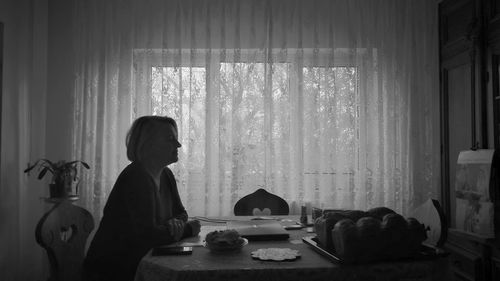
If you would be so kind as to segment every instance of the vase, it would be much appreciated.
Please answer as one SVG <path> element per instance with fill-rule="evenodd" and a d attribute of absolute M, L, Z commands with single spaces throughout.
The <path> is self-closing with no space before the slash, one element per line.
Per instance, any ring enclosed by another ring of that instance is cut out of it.
<path fill-rule="evenodd" d="M 67 186 L 69 185 L 57 184 L 53 183 L 49 185 L 50 187 L 50 198 L 61 198 L 68 197 L 71 191 L 71 185 Z"/>

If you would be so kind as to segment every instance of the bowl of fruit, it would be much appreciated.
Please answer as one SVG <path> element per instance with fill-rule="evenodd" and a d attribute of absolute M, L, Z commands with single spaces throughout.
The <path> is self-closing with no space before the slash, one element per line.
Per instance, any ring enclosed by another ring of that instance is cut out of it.
<path fill-rule="evenodd" d="M 248 240 L 241 237 L 237 231 L 233 229 L 227 230 L 221 230 L 213 231 L 208 233 L 205 238 L 205 242 L 204 246 L 212 252 L 220 253 L 227 252 L 233 252 L 241 250 L 244 246 L 248 244 Z"/>

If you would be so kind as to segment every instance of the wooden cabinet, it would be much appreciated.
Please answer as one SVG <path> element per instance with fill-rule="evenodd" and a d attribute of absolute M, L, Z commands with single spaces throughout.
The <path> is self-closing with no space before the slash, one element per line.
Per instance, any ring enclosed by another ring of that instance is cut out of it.
<path fill-rule="evenodd" d="M 0 22 L 0 136 L 3 136 L 1 127 L 2 121 L 2 102 L 3 96 L 2 92 L 3 86 L 2 87 L 3 67 L 3 33 L 4 27 L 2 22 Z M 2 145 L 1 138 L 0 139 L 0 156 L 1 154 L 1 149 Z M 0 172 L 1 170 L 1 165 L 0 167 Z"/>
<path fill-rule="evenodd" d="M 446 60 L 455 55 L 471 49 L 472 45 L 472 33 L 473 29 L 478 23 L 478 18 L 479 14 L 478 7 L 478 3 L 474 0 L 457 0 L 451 1 L 442 1 L 439 6 L 439 19 L 441 55 L 442 59 Z"/>
<path fill-rule="evenodd" d="M 485 12 L 486 16 L 486 20 L 488 20 L 488 25 L 492 26 L 491 25 L 495 22 L 493 21 L 500 19 L 500 0 L 487 0 L 486 3 Z"/>
<path fill-rule="evenodd" d="M 481 64 L 481 41 L 479 29 L 481 18 L 479 0 L 453 0 L 441 2 L 439 7 L 440 55 L 441 106 L 442 134 L 442 179 L 443 193 L 442 203 L 444 211 L 449 218 L 454 217 L 454 193 L 454 182 L 458 155 L 459 151 L 480 147 L 483 139 L 482 129 L 481 98 L 481 80 L 483 76 Z"/>
<path fill-rule="evenodd" d="M 490 0 L 487 9 L 487 16 L 488 14 L 487 22 L 488 30 L 486 36 L 487 59 L 488 77 L 491 78 L 491 87 L 489 90 L 492 102 L 491 103 L 493 115 L 493 133 L 494 139 L 493 143 L 495 148 L 500 148 L 500 73 L 500 0 Z"/>
<path fill-rule="evenodd" d="M 472 65 L 468 52 L 463 52 L 443 63 L 441 68 L 442 88 L 442 101 L 445 106 L 442 115 L 446 125 L 443 133 L 444 147 L 448 148 L 445 152 L 445 156 L 447 165 L 445 169 L 447 175 L 444 179 L 447 186 L 453 187 L 455 183 L 456 164 L 458 155 L 460 151 L 470 149 L 473 136 L 473 111 L 471 107 L 472 87 L 472 82 L 470 78 Z M 455 207 L 454 200 L 445 200 L 443 206 L 448 217 L 453 218 L 455 214 Z M 449 188 L 446 198 L 455 198 L 454 188 Z M 452 220 L 452 227 L 455 225 Z"/>
<path fill-rule="evenodd" d="M 455 280 L 483 280 L 482 272 L 481 269 L 482 265 L 482 261 L 481 257 L 475 254 L 456 247 L 449 247 L 448 249 L 450 252 L 450 257 L 453 270 L 453 276 Z"/>
<path fill-rule="evenodd" d="M 492 280 L 500 280 L 500 251 L 498 248 L 494 247 L 493 250 L 493 252 L 491 260 L 491 272 Z"/>
<path fill-rule="evenodd" d="M 480 148 L 493 148 L 500 149 L 500 0 L 444 0 L 439 3 L 439 24 L 440 78 L 442 142 L 442 196 L 441 201 L 446 215 L 449 219 L 449 232 L 445 247 L 450 253 L 451 264 L 455 280 L 485 281 L 500 280 L 500 232 L 496 234 L 497 239 L 486 239 L 455 230 L 455 196 L 454 192 L 456 165 L 459 151 Z M 500 203 L 499 199 L 500 189 L 495 197 L 497 228 L 500 227 Z"/>
<path fill-rule="evenodd" d="M 454 274 L 455 280 L 493 280 L 489 272 L 492 241 L 488 239 L 485 239 L 452 229 L 449 229 L 448 238 L 445 248 L 450 252 L 450 262 Z"/>
<path fill-rule="evenodd" d="M 488 73 L 491 73 L 492 91 L 491 90 L 492 95 L 493 117 L 494 123 L 493 121 L 494 139 L 494 146 L 498 148 L 500 145 L 500 121 L 499 123 L 500 118 L 499 113 L 500 115 L 500 100 L 499 89 L 500 85 L 499 83 L 500 73 L 499 69 L 500 65 L 500 53 L 492 52 L 491 55 L 491 66 Z"/>

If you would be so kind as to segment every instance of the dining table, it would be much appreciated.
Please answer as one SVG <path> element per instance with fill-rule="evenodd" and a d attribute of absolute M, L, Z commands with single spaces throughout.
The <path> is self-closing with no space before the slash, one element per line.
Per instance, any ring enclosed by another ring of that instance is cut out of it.
<path fill-rule="evenodd" d="M 309 244 L 305 243 L 303 237 L 311 237 L 315 235 L 311 227 L 305 227 L 288 231 L 290 235 L 288 240 L 268 241 L 251 241 L 240 250 L 232 252 L 212 252 L 201 243 L 193 242 L 197 239 L 202 242 L 205 234 L 209 231 L 226 228 L 226 221 L 235 220 L 251 220 L 257 218 L 253 216 L 233 216 L 216 218 L 194 217 L 201 221 L 202 229 L 199 237 L 189 240 L 177 242 L 177 245 L 189 245 L 194 247 L 191 255 L 175 255 L 153 256 L 150 251 L 142 258 L 136 271 L 135 281 L 220 281 L 224 280 L 247 281 L 285 280 L 290 281 L 324 281 L 381 280 L 385 281 L 392 280 L 452 280 L 449 259 L 445 256 L 415 260 L 409 259 L 387 262 L 383 261 L 359 264 L 347 264 L 337 262 L 320 253 Z M 300 258 L 282 261 L 253 259 L 251 253 L 258 250 L 268 248 L 287 248 L 298 251 Z M 294 224 L 299 221 L 299 216 L 273 216 L 259 219 L 273 219 L 279 221 L 283 226 Z"/>

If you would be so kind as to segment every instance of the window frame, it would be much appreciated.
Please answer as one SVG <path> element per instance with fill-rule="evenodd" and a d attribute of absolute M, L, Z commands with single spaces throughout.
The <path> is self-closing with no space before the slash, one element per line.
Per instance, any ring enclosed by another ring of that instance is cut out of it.
<path fill-rule="evenodd" d="M 301 49 L 288 48 L 284 49 L 260 50 L 252 49 L 140 49 L 133 49 L 133 64 L 135 73 L 144 73 L 148 82 L 146 95 L 152 96 L 152 67 L 198 67 L 205 68 L 207 97 L 211 93 L 210 89 L 217 89 L 219 85 L 211 85 L 207 75 L 214 77 L 217 82 L 220 74 L 219 68 L 221 63 L 267 63 L 269 56 L 273 57 L 270 63 L 289 63 L 297 69 L 302 69 L 299 73 L 303 77 L 303 67 L 357 67 L 357 80 L 362 81 L 368 76 L 364 65 L 368 63 L 377 64 L 377 49 L 358 48 L 354 51 L 347 48 L 335 48 L 332 56 L 330 48 L 305 48 Z M 357 103 L 356 114 L 357 130 L 356 135 L 357 143 L 361 142 L 363 136 L 360 124 L 361 113 L 362 83 L 357 82 Z M 360 154 L 358 145 L 357 151 L 356 170 L 359 170 Z M 311 173 L 333 173 L 324 171 L 310 172 L 304 171 L 304 174 Z M 303 103 L 303 96 L 299 95 L 299 103 Z M 300 81 L 291 81 L 291 83 L 303 83 L 302 77 Z M 353 173 L 349 171 L 341 174 Z M 236 61 L 235 56 L 240 56 Z M 226 59 L 214 59 L 223 57 Z M 373 79 L 377 79 L 375 73 Z M 152 104 L 149 110 L 152 111 Z M 299 59 L 304 57 L 308 59 Z M 215 55 L 207 55 L 210 53 Z"/>

